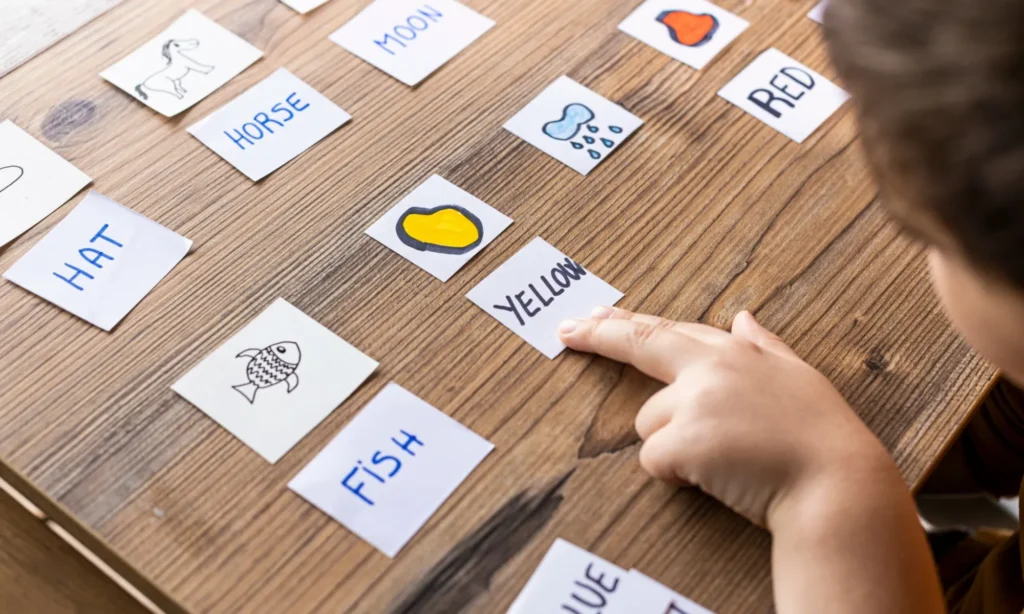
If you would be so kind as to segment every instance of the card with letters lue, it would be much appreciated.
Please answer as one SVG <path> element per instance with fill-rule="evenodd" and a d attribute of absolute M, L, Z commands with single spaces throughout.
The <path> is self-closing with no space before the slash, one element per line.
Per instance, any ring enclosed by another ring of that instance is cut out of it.
<path fill-rule="evenodd" d="M 252 180 L 258 181 L 300 154 L 348 121 L 351 116 L 327 98 L 282 67 L 265 79 L 207 117 L 188 128 L 190 133 Z"/>
<path fill-rule="evenodd" d="M 93 191 L 28 252 L 3 274 L 5 278 L 108 332 L 157 285 L 190 250 L 192 242 L 157 223 Z"/>

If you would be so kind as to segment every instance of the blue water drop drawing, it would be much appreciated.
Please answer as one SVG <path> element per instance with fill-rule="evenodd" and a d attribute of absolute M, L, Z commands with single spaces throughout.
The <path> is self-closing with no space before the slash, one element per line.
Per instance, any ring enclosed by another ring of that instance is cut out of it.
<path fill-rule="evenodd" d="M 601 154 L 593 149 L 589 149 L 587 150 L 591 158 L 598 160 L 601 158 Z"/>
<path fill-rule="evenodd" d="M 592 137 L 588 136 L 584 136 L 584 141 L 588 144 L 594 144 L 596 140 Z"/>
<path fill-rule="evenodd" d="M 610 131 L 616 134 L 619 134 L 623 132 L 623 128 L 616 126 L 609 126 Z"/>
<path fill-rule="evenodd" d="M 599 132 L 599 128 L 595 126 L 591 125 L 587 125 L 587 129 L 592 133 L 596 133 Z"/>
<path fill-rule="evenodd" d="M 574 149 L 580 150 L 584 148 L 585 147 L 581 144 L 573 141 L 571 144 Z"/>
<path fill-rule="evenodd" d="M 603 138 L 601 140 L 603 145 L 607 147 L 607 148 L 611 148 L 615 146 L 615 142 L 609 139 Z"/>

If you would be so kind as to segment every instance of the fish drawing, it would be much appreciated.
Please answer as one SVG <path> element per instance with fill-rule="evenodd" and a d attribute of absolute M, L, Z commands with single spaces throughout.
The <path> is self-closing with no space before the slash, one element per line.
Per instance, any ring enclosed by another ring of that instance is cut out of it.
<path fill-rule="evenodd" d="M 285 341 L 273 344 L 263 349 L 248 349 L 238 354 L 236 358 L 246 357 L 250 359 L 246 369 L 248 383 L 232 386 L 237 391 L 241 394 L 252 404 L 259 389 L 272 387 L 283 382 L 287 384 L 287 393 L 291 392 L 299 385 L 299 380 L 296 370 L 301 360 L 301 351 L 297 342 Z"/>

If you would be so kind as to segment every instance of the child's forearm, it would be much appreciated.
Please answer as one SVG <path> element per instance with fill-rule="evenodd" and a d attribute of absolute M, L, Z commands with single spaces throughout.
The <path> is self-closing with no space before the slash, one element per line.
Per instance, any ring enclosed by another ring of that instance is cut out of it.
<path fill-rule="evenodd" d="M 792 494 L 772 513 L 771 526 L 773 537 L 773 572 L 776 606 L 778 614 L 861 614 L 868 612 L 875 614 L 938 614 L 946 611 L 934 563 L 911 497 L 892 463 L 880 463 L 876 466 L 858 467 L 840 480 L 823 480 L 820 485 L 811 484 L 805 487 L 806 492 Z"/>

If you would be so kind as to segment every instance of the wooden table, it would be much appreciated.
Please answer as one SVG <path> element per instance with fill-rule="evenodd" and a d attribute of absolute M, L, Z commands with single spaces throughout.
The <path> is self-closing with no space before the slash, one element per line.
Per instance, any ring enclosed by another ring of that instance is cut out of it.
<path fill-rule="evenodd" d="M 720 613 L 772 611 L 768 537 L 706 497 L 649 480 L 638 465 L 632 417 L 656 385 L 610 361 L 570 354 L 550 362 L 463 298 L 471 287 L 535 236 L 542 236 L 626 293 L 627 308 L 725 326 L 737 310 L 750 309 L 832 379 L 893 452 L 909 484 L 916 484 L 994 378 L 994 371 L 971 353 L 948 326 L 925 277 L 923 250 L 887 221 L 858 148 L 853 114 L 848 106 L 800 146 L 716 97 L 717 90 L 764 49 L 774 46 L 830 76 L 819 27 L 805 17 L 811 0 L 722 1 L 753 26 L 703 72 L 696 72 L 616 31 L 638 0 L 468 0 L 467 4 L 498 21 L 493 30 L 417 88 L 408 88 L 332 44 L 326 37 L 368 2 L 335 0 L 303 18 L 274 0 L 129 0 L 0 80 L 0 117 L 13 119 L 94 177 L 96 189 L 194 240 L 196 249 L 109 335 L 6 282 L 0 285 L 0 346 L 6 382 L 0 391 L 2 472 L 170 612 L 501 612 L 512 601 L 554 539 L 562 536 L 625 567 L 636 567 Z M 496 449 L 394 560 L 388 559 L 287 490 L 286 483 L 391 379 L 494 442 Z M 169 389 L 173 382 L 280 295 L 381 362 L 380 372 L 276 465 L 269 465 Z M 261 183 L 253 184 L 183 130 L 280 67 L 284 65 L 353 114 L 355 120 Z M 188 112 L 168 122 L 96 76 L 193 5 L 266 51 L 266 58 Z M 385 210 L 435 171 L 513 217 L 515 224 L 447 284 L 440 283 L 362 234 Z M 646 125 L 586 179 L 502 130 L 501 124 L 562 73 L 567 74 L 646 119 Z M 73 207 L 68 205 L 0 253 L 0 268 L 9 267 Z"/>

